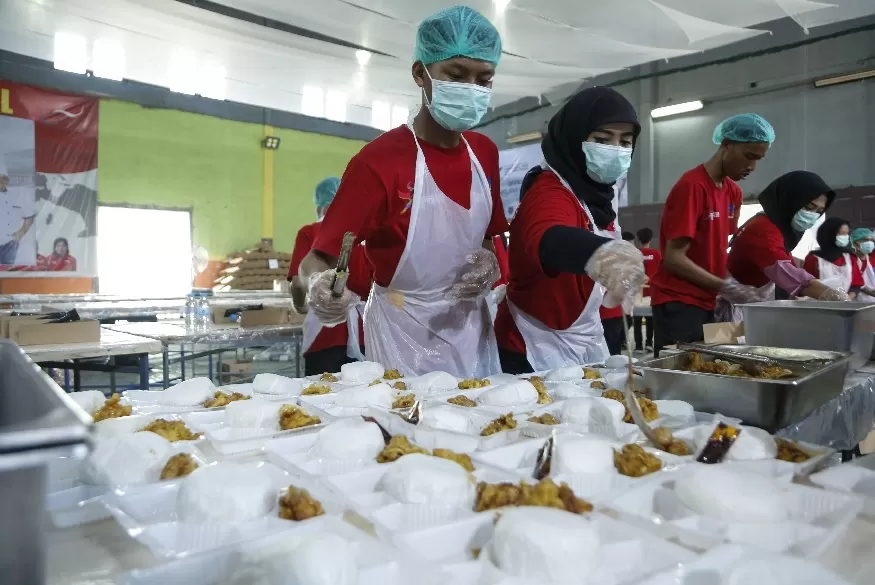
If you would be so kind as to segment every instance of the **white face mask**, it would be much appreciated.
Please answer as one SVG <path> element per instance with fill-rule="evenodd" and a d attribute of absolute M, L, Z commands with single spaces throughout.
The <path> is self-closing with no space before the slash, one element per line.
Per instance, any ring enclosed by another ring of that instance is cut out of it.
<path fill-rule="evenodd" d="M 609 185 L 613 184 L 628 172 L 631 162 L 633 149 L 623 147 L 583 141 L 582 148 L 586 158 L 587 174 L 596 182 Z"/>
<path fill-rule="evenodd" d="M 850 235 L 837 235 L 835 242 L 837 247 L 843 248 L 848 247 L 850 243 Z"/>

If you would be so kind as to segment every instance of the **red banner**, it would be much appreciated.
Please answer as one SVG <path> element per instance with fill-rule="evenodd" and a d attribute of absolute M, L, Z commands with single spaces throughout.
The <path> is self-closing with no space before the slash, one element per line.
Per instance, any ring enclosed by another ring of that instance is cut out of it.
<path fill-rule="evenodd" d="M 0 80 L 0 270 L 6 270 L 9 277 L 13 271 L 41 272 L 73 272 L 85 276 L 96 276 L 97 168 L 97 153 L 99 100 L 90 97 L 71 95 Z"/>

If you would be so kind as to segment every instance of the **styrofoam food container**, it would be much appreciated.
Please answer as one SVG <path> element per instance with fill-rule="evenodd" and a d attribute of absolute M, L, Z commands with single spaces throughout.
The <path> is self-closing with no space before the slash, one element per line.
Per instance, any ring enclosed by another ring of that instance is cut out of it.
<path fill-rule="evenodd" d="M 563 406 L 568 401 L 562 400 L 535 410 L 529 416 L 540 416 L 547 413 L 551 414 L 561 422 L 557 425 L 547 425 L 526 420 L 526 425 L 521 432 L 525 437 L 539 438 L 545 438 L 551 435 L 554 431 L 559 432 L 586 433 L 598 435 L 611 439 L 619 439 L 619 427 L 611 422 L 589 425 L 564 421 L 562 416 Z M 599 402 L 610 400 L 599 397 L 580 396 L 583 398 L 590 398 Z"/>
<path fill-rule="evenodd" d="M 291 485 L 307 489 L 312 496 L 320 501 L 325 511 L 325 515 L 297 523 L 280 519 L 277 514 L 278 504 L 265 517 L 251 521 L 233 525 L 221 524 L 198 524 L 179 521 L 177 510 L 177 496 L 183 480 L 164 482 L 158 485 L 142 486 L 125 491 L 117 490 L 103 496 L 104 503 L 120 525 L 135 539 L 147 546 L 155 555 L 162 557 L 175 557 L 204 551 L 288 530 L 307 523 L 316 522 L 328 516 L 340 516 L 345 508 L 344 504 L 317 483 L 291 478 L 288 474 L 271 463 L 260 462 L 240 465 L 263 469 L 269 474 L 276 490 L 277 500 L 282 491 Z"/>
<path fill-rule="evenodd" d="M 162 419 L 171 422 L 181 421 L 192 431 L 196 433 L 201 432 L 193 428 L 187 424 L 185 418 L 180 414 L 153 414 L 149 415 L 141 414 L 133 414 L 129 416 L 107 419 L 101 421 L 93 424 L 92 428 L 93 434 L 97 440 L 103 440 L 112 438 L 124 434 L 130 434 L 144 430 L 146 426 L 157 420 Z M 194 440 L 199 441 L 203 440 L 203 436 Z"/>
<path fill-rule="evenodd" d="M 318 424 L 287 430 L 280 430 L 278 426 L 274 429 L 262 428 L 242 428 L 230 427 L 223 424 L 217 427 L 206 431 L 206 438 L 218 453 L 225 456 L 237 455 L 254 451 L 261 449 L 269 439 L 311 432 L 322 428 L 334 421 L 334 417 L 315 407 L 308 405 L 301 406 L 294 405 L 304 409 L 307 414 L 319 417 L 322 421 Z"/>
<path fill-rule="evenodd" d="M 781 482 L 773 479 L 785 494 L 790 521 L 766 524 L 762 523 L 749 524 L 725 522 L 697 514 L 685 506 L 674 492 L 674 484 L 681 474 L 689 473 L 702 464 L 692 463 L 644 482 L 610 500 L 608 505 L 624 515 L 651 520 L 659 533 L 667 538 L 678 538 L 681 543 L 696 549 L 709 549 L 726 542 L 745 545 L 774 553 L 790 552 L 800 556 L 814 557 L 821 553 L 846 531 L 849 524 L 862 508 L 862 502 L 857 496 L 835 493 L 800 485 Z"/>
<path fill-rule="evenodd" d="M 309 477 L 313 478 L 331 475 L 337 475 L 351 472 L 366 467 L 377 465 L 376 459 L 358 460 L 346 460 L 326 458 L 312 455 L 311 451 L 315 445 L 318 437 L 318 433 L 304 433 L 285 437 L 277 438 L 266 443 L 263 449 L 269 461 L 286 470 L 296 477 Z"/>
<path fill-rule="evenodd" d="M 862 496 L 864 500 L 863 513 L 869 517 L 875 517 L 875 471 L 862 466 L 846 464 L 842 464 L 813 474 L 808 478 L 812 483 L 825 489 Z"/>
<path fill-rule="evenodd" d="M 839 576 L 815 562 L 803 559 L 777 555 L 734 544 L 726 544 L 713 549 L 701 556 L 688 562 L 677 568 L 664 571 L 643 581 L 639 585 L 671 585 L 708 583 L 734 585 L 851 585 Z"/>
<path fill-rule="evenodd" d="M 425 585 L 438 585 L 438 580 L 429 581 L 429 576 L 438 572 L 415 566 L 406 566 L 406 561 L 399 557 L 398 551 L 388 545 L 377 540 L 339 518 L 329 516 L 292 526 L 280 536 L 275 535 L 196 554 L 149 569 L 132 571 L 123 576 L 122 582 L 127 585 L 221 585 L 233 570 L 237 554 L 257 551 L 276 544 L 277 539 L 304 537 L 319 533 L 336 535 L 351 543 L 357 551 L 356 562 L 359 573 L 354 585 L 404 585 L 411 574 L 416 574 L 418 581 Z"/>

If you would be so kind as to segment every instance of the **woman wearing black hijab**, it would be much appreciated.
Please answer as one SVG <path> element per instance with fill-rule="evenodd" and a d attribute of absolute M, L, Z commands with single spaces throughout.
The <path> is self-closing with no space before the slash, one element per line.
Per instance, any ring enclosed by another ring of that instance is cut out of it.
<path fill-rule="evenodd" d="M 629 242 L 622 241 L 616 219 L 614 183 L 627 172 L 640 128 L 634 108 L 622 95 L 606 87 L 593 87 L 576 94 L 550 121 L 542 146 L 545 162 L 528 172 L 521 186 L 521 201 L 510 227 L 509 263 L 511 276 L 504 302 L 500 306 L 495 325 L 503 371 L 518 374 L 602 361 L 609 356 L 599 315 L 601 304 L 615 308 L 638 290 L 645 280 L 642 254 Z"/>
<path fill-rule="evenodd" d="M 814 275 L 797 266 L 791 254 L 806 230 L 811 229 L 835 199 L 835 194 L 817 174 L 806 171 L 793 171 L 774 180 L 758 197 L 763 211 L 746 222 L 732 241 L 727 260 L 727 269 L 731 278 L 740 283 L 759 289 L 762 300 L 783 299 L 800 296 L 824 300 L 848 300 L 843 292 L 831 289 Z M 730 318 L 731 304 L 719 297 L 717 311 L 719 320 L 741 321 L 740 311 L 736 309 Z"/>
<path fill-rule="evenodd" d="M 827 218 L 818 229 L 816 237 L 819 249 L 812 252 L 806 257 L 803 267 L 808 272 L 830 287 L 855 296 L 864 284 L 862 275 L 856 262 L 851 261 L 854 257 L 854 251 L 850 241 L 850 226 L 848 222 L 840 218 Z"/>

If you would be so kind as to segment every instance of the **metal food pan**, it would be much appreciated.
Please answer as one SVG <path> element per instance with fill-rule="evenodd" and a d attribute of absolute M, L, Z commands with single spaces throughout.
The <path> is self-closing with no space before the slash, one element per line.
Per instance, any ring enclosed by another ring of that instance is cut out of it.
<path fill-rule="evenodd" d="M 785 300 L 742 305 L 746 341 L 752 345 L 831 351 L 849 352 L 853 354 L 850 367 L 857 370 L 872 358 L 875 335 L 875 303 L 837 302 Z"/>
<path fill-rule="evenodd" d="M 767 380 L 682 371 L 690 351 L 645 361 L 635 367 L 643 372 L 645 386 L 649 388 L 654 399 L 676 399 L 688 402 L 698 411 L 740 418 L 744 423 L 774 432 L 801 420 L 820 406 L 839 395 L 843 391 L 845 377 L 849 369 L 851 355 L 846 352 L 813 351 L 754 346 L 714 346 L 719 349 L 733 350 L 792 360 L 816 359 L 829 360 L 826 364 L 811 371 L 798 370 L 800 377 L 781 380 Z M 700 353 L 705 362 L 715 361 L 713 357 Z"/>

